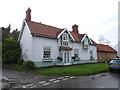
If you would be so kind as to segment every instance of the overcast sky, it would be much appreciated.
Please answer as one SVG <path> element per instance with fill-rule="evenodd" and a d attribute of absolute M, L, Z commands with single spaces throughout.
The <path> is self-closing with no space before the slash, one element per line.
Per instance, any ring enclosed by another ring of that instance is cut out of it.
<path fill-rule="evenodd" d="M 18 28 L 20 31 L 22 24 L 23 20 L 25 17 L 25 13 L 28 8 L 29 7 L 30 7 L 32 11 L 31 13 L 32 21 L 40 22 L 49 25 L 54 26 L 60 28 L 69 28 L 67 29 L 71 31 L 72 29 L 72 25 L 77 24 L 79 27 L 79 33 L 84 34 L 82 33 L 87 33 L 89 37 L 93 39 L 94 41 L 98 42 L 99 37 L 102 35 L 107 39 L 110 40 L 112 45 L 114 46 L 118 41 L 118 1 L 120 1 L 120 0 L 1 0 L 0 3 L 1 3 L 0 8 L 1 13 L 0 14 L 0 27 L 7 27 L 10 23 L 13 30 L 14 29 Z"/>

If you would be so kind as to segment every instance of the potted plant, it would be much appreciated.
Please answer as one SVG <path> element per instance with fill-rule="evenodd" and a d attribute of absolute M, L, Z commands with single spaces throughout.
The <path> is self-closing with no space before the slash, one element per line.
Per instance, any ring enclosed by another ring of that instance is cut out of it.
<path fill-rule="evenodd" d="M 92 56 L 90 56 L 90 60 L 94 60 L 94 57 Z"/>
<path fill-rule="evenodd" d="M 61 60 L 62 62 L 63 58 L 59 56 L 57 58 L 60 62 Z"/>
<path fill-rule="evenodd" d="M 76 56 L 73 56 L 72 59 L 75 60 L 76 58 Z"/>

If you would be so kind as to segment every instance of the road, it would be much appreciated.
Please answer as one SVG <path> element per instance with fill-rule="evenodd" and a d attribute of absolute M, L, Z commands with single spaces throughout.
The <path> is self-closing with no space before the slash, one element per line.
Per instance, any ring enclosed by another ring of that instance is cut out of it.
<path fill-rule="evenodd" d="M 12 70 L 7 69 L 3 69 L 3 77 L 8 79 L 9 80 L 11 81 L 4 80 L 3 84 L 3 88 L 4 87 L 11 85 L 11 87 L 18 88 L 119 88 L 120 86 L 120 73 L 115 73 L 105 72 L 93 75 L 85 76 L 39 76 L 33 75 L 30 73 L 20 72 Z"/>

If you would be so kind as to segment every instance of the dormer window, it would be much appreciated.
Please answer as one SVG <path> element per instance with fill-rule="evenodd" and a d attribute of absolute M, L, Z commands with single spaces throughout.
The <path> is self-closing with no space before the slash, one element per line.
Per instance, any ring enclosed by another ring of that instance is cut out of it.
<path fill-rule="evenodd" d="M 85 38 L 82 44 L 83 45 L 83 49 L 88 50 L 88 44 L 89 46 L 88 42 L 88 38 Z"/>
<path fill-rule="evenodd" d="M 67 33 L 64 33 L 62 36 L 62 45 L 64 46 L 68 46 L 69 44 L 69 38 Z"/>

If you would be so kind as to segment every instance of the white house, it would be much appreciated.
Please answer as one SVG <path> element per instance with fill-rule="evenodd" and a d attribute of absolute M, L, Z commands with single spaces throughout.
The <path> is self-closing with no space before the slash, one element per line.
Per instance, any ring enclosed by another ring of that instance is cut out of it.
<path fill-rule="evenodd" d="M 20 43 L 22 50 L 22 55 L 21 55 L 24 60 L 32 60 L 37 67 L 51 66 L 56 65 L 67 65 L 83 63 L 88 63 L 97 62 L 97 53 L 96 44 L 93 40 L 89 38 L 87 34 L 80 34 L 78 31 L 78 27 L 76 24 L 72 26 L 72 31 L 70 31 L 66 28 L 60 29 L 62 28 L 58 28 L 40 23 L 31 21 L 31 9 L 29 8 L 26 12 L 26 18 L 23 22 L 22 28 L 20 32 L 18 40 L 20 41 Z M 61 59 L 60 61 L 58 58 L 58 57 Z M 74 58 L 75 57 L 77 58 Z"/>

